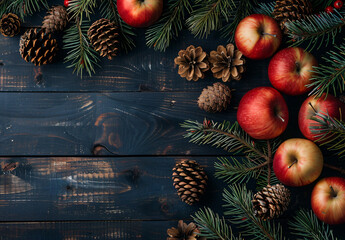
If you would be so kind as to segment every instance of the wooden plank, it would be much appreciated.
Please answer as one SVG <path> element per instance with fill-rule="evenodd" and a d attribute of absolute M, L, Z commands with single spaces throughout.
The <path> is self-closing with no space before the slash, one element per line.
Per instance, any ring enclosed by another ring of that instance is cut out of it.
<path fill-rule="evenodd" d="M 1 171 L 0 180 L 0 208 L 1 216 L 0 221 L 32 221 L 81 220 L 162 220 L 187 218 L 201 206 L 210 206 L 217 210 L 221 209 L 221 191 L 225 186 L 214 178 L 214 170 L 213 165 L 217 158 L 213 157 L 206 158 L 202 157 L 188 158 L 195 160 L 204 167 L 209 177 L 209 185 L 207 193 L 200 203 L 191 207 L 180 200 L 172 184 L 171 176 L 173 166 L 178 162 L 188 157 L 177 158 L 171 157 L 144 157 L 122 158 L 86 158 L 64 157 L 53 157 L 49 158 L 0 158 Z"/>
<path fill-rule="evenodd" d="M 183 139 L 184 130 L 178 125 L 186 119 L 202 121 L 206 117 L 221 122 L 225 120 L 236 121 L 236 106 L 244 93 L 236 90 L 231 109 L 225 112 L 216 114 L 209 114 L 199 109 L 196 103 L 199 93 L 113 93 L 105 94 L 89 93 L 0 93 L 0 155 L 4 156 L 13 155 L 93 155 L 93 145 L 100 144 L 105 146 L 113 153 L 119 155 L 203 155 L 226 154 L 226 152 L 209 147 L 201 147 L 194 144 L 189 144 L 187 139 Z M 292 120 L 287 133 L 297 137 L 297 110 L 303 98 L 293 97 L 288 99 Z M 102 150 L 101 154 L 112 154 Z"/>
<path fill-rule="evenodd" d="M 62 58 L 53 64 L 37 67 L 30 63 L 26 63 L 20 56 L 18 44 L 19 40 L 19 36 L 12 38 L 7 38 L 0 35 L 0 91 L 199 91 L 217 80 L 209 72 L 205 78 L 196 82 L 189 82 L 178 75 L 176 66 L 174 68 L 174 59 L 180 49 L 184 49 L 191 44 L 200 45 L 208 52 L 217 48 L 218 44 L 227 44 L 226 40 L 220 38 L 215 34 L 204 40 L 195 39 L 186 29 L 175 43 L 164 53 L 158 52 L 148 48 L 145 44 L 145 36 L 144 31 L 139 31 L 136 41 L 137 47 L 127 55 L 120 56 L 111 61 L 103 59 L 101 63 L 102 69 L 97 69 L 97 73 L 93 77 L 86 76 L 82 79 L 78 76 L 72 73 L 72 69 L 66 69 L 67 64 L 64 64 Z M 248 60 L 248 70 L 243 80 L 238 82 L 234 81 L 230 84 L 233 88 L 240 89 L 249 89 L 256 86 L 269 85 L 267 74 L 267 68 L 269 60 L 257 61 Z"/>

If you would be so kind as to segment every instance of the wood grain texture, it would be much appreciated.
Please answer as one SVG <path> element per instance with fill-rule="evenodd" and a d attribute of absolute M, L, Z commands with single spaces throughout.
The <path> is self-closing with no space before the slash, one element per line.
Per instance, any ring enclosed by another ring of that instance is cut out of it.
<path fill-rule="evenodd" d="M 113 222 L 109 221 L 101 222 L 96 222 L 88 221 L 86 222 L 36 222 L 14 223 L 0 223 L 0 231 L 1 233 L 0 240 L 49 240 L 106 240 L 110 239 L 129 240 L 159 240 L 166 239 L 166 229 L 177 226 L 177 221 L 129 221 Z"/>
<path fill-rule="evenodd" d="M 161 220 L 178 219 L 188 217 L 201 206 L 206 205 L 220 211 L 221 206 L 221 191 L 225 186 L 213 177 L 214 171 L 213 165 L 217 158 L 211 157 L 207 158 L 203 157 L 188 158 L 195 160 L 204 167 L 210 179 L 207 193 L 201 202 L 191 207 L 180 200 L 172 184 L 171 176 L 173 166 L 184 158 L 162 157 L 103 158 L 50 157 L 52 158 L 0 158 L 0 203 L 1 221 L 26 221 L 89 220 Z M 5 171 L 9 164 L 16 165 L 14 169 Z"/>
<path fill-rule="evenodd" d="M 196 103 L 199 93 L 190 93 L 186 92 L 176 93 L 112 93 L 102 94 L 92 93 L 88 94 L 84 93 L 0 93 L 0 155 L 92 155 L 93 145 L 100 144 L 105 146 L 113 153 L 119 155 L 203 155 L 226 154 L 226 152 L 209 147 L 205 147 L 189 144 L 187 139 L 183 139 L 184 130 L 178 125 L 187 119 L 202 121 L 206 117 L 221 122 L 225 120 L 236 121 L 236 107 L 244 92 L 235 91 L 232 106 L 228 111 L 216 114 L 209 114 L 199 109 Z M 287 130 L 288 134 L 298 135 L 297 116 L 299 105 L 303 98 L 291 98 L 290 104 L 291 122 L 289 127 L 293 132 Z M 108 151 L 103 151 L 99 154 L 112 155 Z"/>

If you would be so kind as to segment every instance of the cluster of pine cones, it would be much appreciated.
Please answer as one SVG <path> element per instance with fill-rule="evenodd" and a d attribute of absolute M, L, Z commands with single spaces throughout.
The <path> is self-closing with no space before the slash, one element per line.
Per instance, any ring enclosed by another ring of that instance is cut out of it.
<path fill-rule="evenodd" d="M 50 9 L 44 18 L 41 28 L 33 28 L 26 31 L 20 38 L 19 51 L 23 59 L 36 65 L 41 65 L 51 63 L 54 61 L 58 51 L 58 42 L 55 33 L 63 31 L 69 22 L 68 14 L 66 10 L 63 6 L 55 6 Z M 87 33 L 91 44 L 97 52 L 99 52 L 100 56 L 111 59 L 117 55 L 119 51 L 119 33 L 116 24 L 107 19 L 100 19 L 92 24 Z M 12 37 L 20 33 L 21 21 L 19 17 L 11 12 L 3 15 L 0 21 L 0 30 L 1 34 L 8 37 Z"/>

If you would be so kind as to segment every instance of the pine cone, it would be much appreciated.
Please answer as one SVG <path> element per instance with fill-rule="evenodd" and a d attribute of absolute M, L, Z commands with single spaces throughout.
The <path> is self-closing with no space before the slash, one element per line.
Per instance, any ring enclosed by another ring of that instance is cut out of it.
<path fill-rule="evenodd" d="M 210 69 L 209 68 L 209 63 L 207 60 L 207 55 L 200 46 L 196 48 L 192 45 L 185 50 L 180 50 L 177 57 L 174 60 L 175 64 L 179 65 L 178 73 L 181 77 L 185 77 L 188 81 L 192 81 L 190 80 L 196 81 L 200 78 L 204 78 L 204 72 L 205 72 Z"/>
<path fill-rule="evenodd" d="M 268 185 L 261 191 L 255 194 L 252 201 L 255 215 L 256 216 L 264 220 L 267 220 L 279 217 L 281 215 L 286 211 L 290 202 L 290 192 L 283 184 L 277 184 L 273 186 Z"/>
<path fill-rule="evenodd" d="M 211 71 L 212 71 L 214 77 L 219 79 L 221 78 L 223 82 L 227 82 L 232 79 L 237 80 L 241 80 L 242 74 L 245 70 L 244 66 L 245 62 L 242 52 L 237 49 L 235 51 L 235 46 L 231 43 L 226 46 L 226 49 L 223 45 L 218 46 L 217 51 L 211 51 L 209 61 L 212 65 Z"/>
<path fill-rule="evenodd" d="M 53 7 L 48 11 L 46 16 L 45 16 L 43 21 L 42 24 L 42 29 L 46 30 L 45 31 L 45 32 L 50 33 L 57 31 L 62 31 L 66 26 L 68 22 L 68 15 L 66 9 L 62 6 L 56 6 L 54 7 Z"/>
<path fill-rule="evenodd" d="M 193 160 L 184 160 L 174 166 L 172 175 L 173 183 L 174 187 L 176 188 L 181 199 L 188 204 L 191 205 L 195 202 L 199 202 L 201 195 L 203 195 L 207 184 L 207 176 L 202 167 L 198 163 Z"/>
<path fill-rule="evenodd" d="M 99 19 L 91 25 L 87 33 L 91 43 L 96 51 L 99 52 L 101 57 L 107 57 L 110 61 L 114 57 L 118 55 L 119 49 L 119 37 L 118 28 L 116 24 L 107 19 Z"/>
<path fill-rule="evenodd" d="M 58 47 L 56 39 L 52 38 L 51 34 L 45 32 L 41 30 L 35 29 L 29 29 L 21 36 L 20 43 L 20 48 L 19 50 L 22 57 L 25 61 L 34 63 L 36 65 L 41 65 L 51 63 L 54 59 L 57 53 Z"/>
<path fill-rule="evenodd" d="M 305 19 L 305 17 L 312 14 L 313 12 L 312 5 L 310 1 L 308 0 L 277 0 L 276 3 L 273 13 L 272 13 L 274 17 L 280 24 L 281 29 L 286 33 L 288 32 L 288 31 L 284 24 L 289 21 L 294 21 L 298 20 Z"/>
<path fill-rule="evenodd" d="M 1 19 L 0 22 L 0 31 L 2 35 L 12 37 L 18 34 L 19 35 L 21 22 L 18 16 L 12 13 L 8 13 L 10 14 L 4 14 Z"/>
<path fill-rule="evenodd" d="M 188 225 L 181 220 L 178 223 L 178 228 L 174 228 L 174 227 L 168 229 L 167 232 L 168 236 L 167 240 L 205 240 L 207 239 L 203 238 L 198 237 L 198 233 L 200 233 L 200 232 L 195 224 L 191 222 Z"/>
<path fill-rule="evenodd" d="M 209 86 L 206 88 L 204 88 L 200 96 L 199 95 L 198 104 L 199 108 L 208 112 L 220 112 L 227 109 L 228 105 L 230 104 L 231 98 L 232 97 L 230 88 L 222 83 L 214 83 L 213 86 Z"/>

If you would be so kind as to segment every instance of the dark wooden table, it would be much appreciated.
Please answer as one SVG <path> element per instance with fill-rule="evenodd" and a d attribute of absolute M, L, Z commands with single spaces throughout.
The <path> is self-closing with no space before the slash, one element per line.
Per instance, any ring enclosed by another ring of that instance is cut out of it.
<path fill-rule="evenodd" d="M 214 33 L 206 40 L 195 39 L 186 30 L 164 54 L 145 47 L 144 32 L 139 30 L 135 49 L 127 55 L 117 57 L 112 61 L 104 60 L 94 76 L 81 79 L 72 73 L 61 60 L 51 65 L 36 67 L 22 60 L 18 50 L 19 36 L 12 38 L 0 37 L 0 211 L 1 215 L 0 239 L 59 239 L 69 240 L 92 239 L 165 239 L 167 228 L 177 225 L 178 219 L 190 219 L 190 215 L 203 206 L 209 206 L 221 213 L 221 192 L 225 186 L 213 177 L 213 164 L 218 155 L 228 155 L 224 151 L 205 146 L 191 144 L 183 138 L 184 130 L 178 125 L 186 119 L 202 121 L 205 116 L 216 121 L 236 121 L 236 106 L 245 92 L 257 86 L 270 86 L 267 76 L 268 60 L 248 62 L 247 72 L 241 81 L 229 83 L 230 87 L 236 89 L 231 108 L 224 113 L 208 114 L 198 108 L 196 101 L 203 88 L 217 81 L 209 73 L 205 79 L 190 83 L 179 76 L 173 62 L 178 51 L 192 44 L 201 46 L 208 52 L 227 42 Z M 210 178 L 208 192 L 200 203 L 191 207 L 181 202 L 172 186 L 171 169 L 180 159 L 194 159 L 204 166 Z M 301 136 L 297 126 L 297 115 L 298 109 L 305 96 L 299 97 L 286 97 L 291 115 L 289 128 L 284 137 Z M 292 207 L 307 206 L 311 187 L 297 191 Z M 26 27 L 37 26 L 42 19 L 44 11 L 27 20 Z M 93 146 L 104 145 L 108 150 Z"/>

